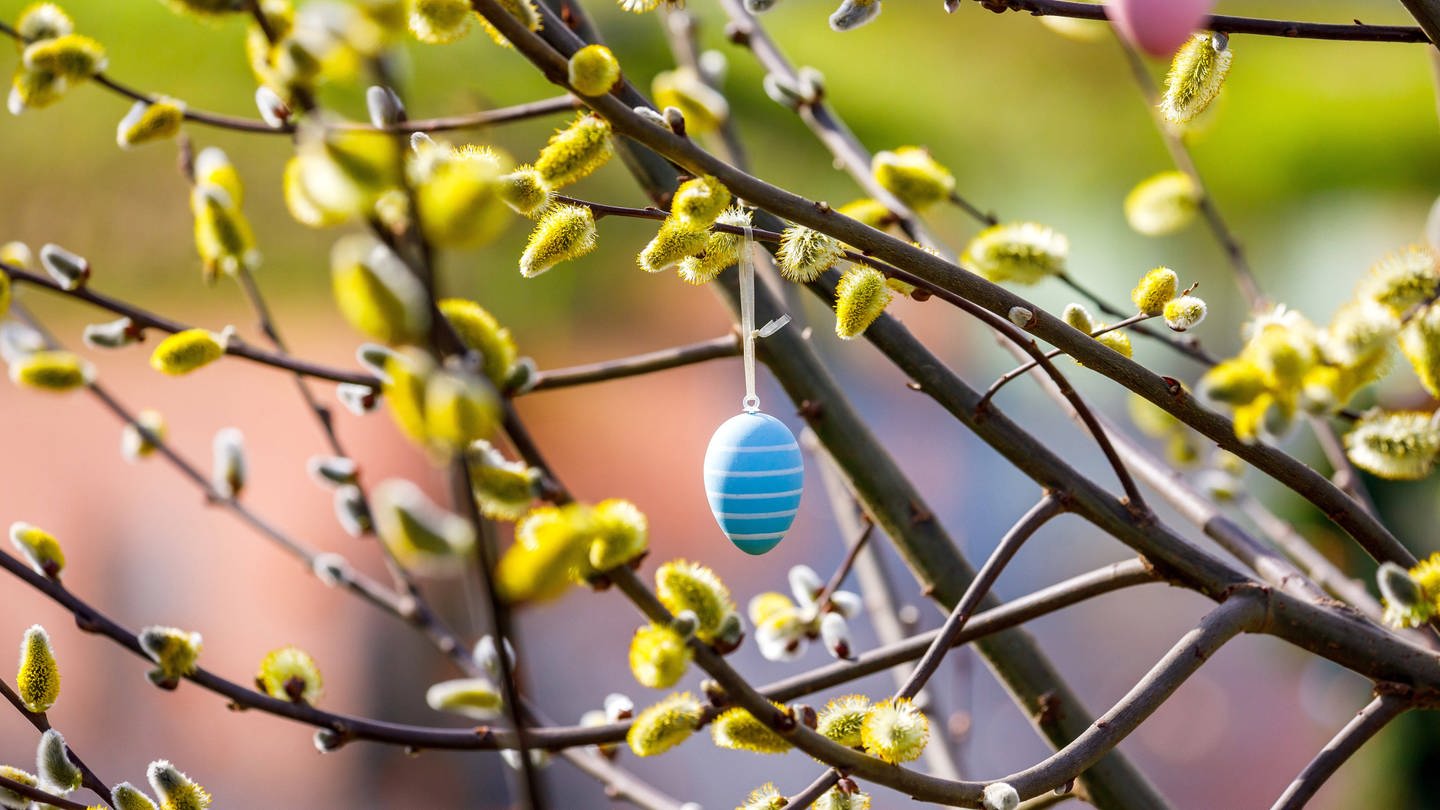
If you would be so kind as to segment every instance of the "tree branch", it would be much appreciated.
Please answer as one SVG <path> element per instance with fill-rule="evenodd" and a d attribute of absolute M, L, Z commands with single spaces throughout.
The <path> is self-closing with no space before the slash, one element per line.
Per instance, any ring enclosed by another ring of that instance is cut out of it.
<path fill-rule="evenodd" d="M 1335 24 L 1297 21 L 1248 18 L 1226 15 L 1212 15 L 1202 27 L 1206 29 L 1231 34 L 1243 34 L 1302 39 L 1417 43 L 1428 42 L 1425 32 L 1419 28 L 1407 26 L 1352 24 Z M 980 0 L 981 4 L 994 12 L 1021 11 L 1037 16 L 1049 15 L 1094 20 L 1107 21 L 1103 5 L 1063 0 Z M 1408 6 L 1422 0 L 1404 0 Z"/>
<path fill-rule="evenodd" d="M 82 287 L 68 291 L 49 278 L 9 264 L 0 263 L 0 269 L 14 281 L 40 288 L 88 303 L 99 308 L 130 319 L 140 329 L 154 329 L 171 334 L 193 328 L 188 325 L 145 310 L 115 298 Z M 226 349 L 226 353 L 265 365 L 315 378 L 379 388 L 379 381 L 371 375 L 332 368 L 291 357 L 281 352 L 270 352 L 253 346 L 238 339 L 232 339 Z"/>
<path fill-rule="evenodd" d="M 944 656 L 955 642 L 973 613 L 1005 567 L 1022 546 L 1038 529 L 1065 510 L 1063 494 L 1046 493 L 1037 504 L 1016 522 L 1001 540 L 972 581 L 906 682 L 896 693 L 897 698 L 913 698 L 938 668 Z"/>
<path fill-rule="evenodd" d="M 1291 783 L 1273 806 L 1271 810 L 1301 810 L 1331 775 L 1389 722 L 1411 708 L 1410 700 L 1387 690 L 1368 703 L 1316 756 Z"/>
<path fill-rule="evenodd" d="M 82 774 L 82 784 L 107 805 L 114 807 L 110 787 L 92 771 L 66 742 L 66 750 L 69 758 Z M 45 712 L 31 712 L 4 679 L 0 679 L 0 693 L 41 735 L 52 728 Z"/>
<path fill-rule="evenodd" d="M 733 333 L 718 338 L 608 361 L 537 372 L 535 385 L 529 391 L 543 391 L 631 377 L 739 355 L 738 337 Z"/>

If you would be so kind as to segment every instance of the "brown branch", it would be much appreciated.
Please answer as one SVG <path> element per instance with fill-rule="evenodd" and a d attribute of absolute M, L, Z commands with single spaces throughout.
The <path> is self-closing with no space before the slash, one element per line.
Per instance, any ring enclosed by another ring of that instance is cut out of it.
<path fill-rule="evenodd" d="M 1410 701 L 1400 695 L 1385 690 L 1368 704 L 1324 747 L 1287 788 L 1271 810 L 1301 810 L 1331 775 L 1388 723 L 1412 707 Z"/>
<path fill-rule="evenodd" d="M 1423 43 L 1430 41 L 1419 27 L 1407 26 L 1352 24 L 1336 24 L 1300 21 L 1250 18 L 1227 15 L 1212 15 L 1202 27 L 1209 30 L 1231 34 L 1245 34 L 1276 37 L 1336 41 Z M 981 4 L 990 10 L 998 12 L 1019 11 L 1038 16 L 1050 15 L 1107 22 L 1103 5 L 1065 0 L 981 0 Z"/>
<path fill-rule="evenodd" d="M 279 700 L 229 681 L 202 668 L 198 668 L 185 679 L 246 709 L 252 709 L 314 727 L 333 731 L 343 740 L 366 740 L 400 746 L 440 750 L 493 750 L 518 747 L 514 732 L 482 726 L 462 729 L 428 727 L 391 723 L 325 711 L 306 704 Z M 7 552 L 0 551 L 0 567 L 72 613 L 80 630 L 105 636 L 146 662 L 151 660 L 140 645 L 137 635 L 104 614 L 56 582 L 33 572 L 28 566 Z M 554 729 L 527 729 L 535 748 L 554 749 L 605 742 L 605 735 L 590 727 L 563 727 Z"/>
<path fill-rule="evenodd" d="M 841 563 L 816 596 L 814 602 L 818 610 L 822 613 L 828 610 L 831 606 L 833 594 L 841 585 L 867 544 L 874 531 L 874 522 L 865 515 L 860 519 L 861 527 L 857 536 L 849 545 L 847 552 Z"/>
<path fill-rule="evenodd" d="M 114 806 L 110 787 L 92 771 L 66 742 L 66 752 L 69 758 L 82 774 L 82 784 L 107 805 Z M 0 679 L 0 693 L 41 735 L 52 728 L 45 712 L 31 712 L 20 698 L 3 679 Z"/>
<path fill-rule="evenodd" d="M 11 791 L 46 805 L 52 805 L 63 810 L 90 810 L 87 806 L 20 782 L 19 782 L 0 775 L 0 789 Z M 110 797 L 106 796 L 107 803 Z"/>
<path fill-rule="evenodd" d="M 1226 256 L 1236 282 L 1253 314 L 1270 309 L 1271 302 L 1261 289 L 1242 246 L 1220 211 L 1203 178 L 1183 137 L 1169 126 L 1160 114 L 1158 89 L 1139 53 L 1122 38 L 1116 37 L 1131 73 L 1145 101 L 1153 123 L 1176 167 L 1190 179 L 1198 192 L 1200 209 L 1214 238 Z M 1323 420 L 1313 417 L 1308 420 L 1327 458 L 1337 473 L 1336 484 L 1373 517 L 1377 515 L 1373 501 L 1330 424 Z"/>
<path fill-rule="evenodd" d="M 896 693 L 896 698 L 913 698 L 935 672 L 946 654 L 958 638 L 972 615 L 1005 567 L 1022 546 L 1038 529 L 1066 510 L 1064 496 L 1047 492 L 1035 506 L 1017 521 L 999 542 L 953 609 L 943 626 L 905 683 Z"/>
<path fill-rule="evenodd" d="M 193 328 L 188 325 L 145 310 L 115 298 L 90 290 L 87 286 L 68 291 L 49 278 L 9 264 L 0 263 L 0 269 L 14 281 L 60 294 L 128 318 L 139 328 L 174 333 Z M 379 381 L 371 375 L 333 368 L 291 357 L 283 353 L 263 350 L 238 339 L 232 339 L 226 349 L 226 353 L 265 365 L 315 378 L 379 388 Z"/>
<path fill-rule="evenodd" d="M 1040 363 L 1036 360 L 1030 360 L 1003 374 L 986 390 L 977 407 L 977 411 L 982 411 L 1005 384 L 1033 369 Z M 1129 316 L 1125 320 L 1102 328 L 1089 333 L 1092 338 L 1117 330 L 1132 326 L 1155 316 L 1140 313 Z M 1044 356 L 1048 359 L 1053 359 L 1063 354 L 1064 350 L 1056 348 L 1046 352 Z"/>
<path fill-rule="evenodd" d="M 337 122 L 326 125 L 340 129 L 405 133 L 477 129 L 492 125 L 530 119 L 577 108 L 580 102 L 574 96 L 567 95 L 489 110 L 444 117 L 408 121 L 382 127 L 360 122 Z M 262 120 L 229 115 L 185 106 L 181 107 L 184 120 L 211 127 L 254 134 L 293 135 L 296 130 L 292 124 L 274 128 Z M 93 77 L 96 83 L 125 98 L 150 104 L 158 103 L 164 96 L 137 89 L 102 72 Z M 22 38 L 13 27 L 0 21 L 0 33 L 22 42 Z M 268 20 L 257 10 L 254 17 L 270 37 Z"/>
<path fill-rule="evenodd" d="M 551 390 L 636 376 L 739 355 L 739 341 L 734 333 L 717 338 L 618 359 L 577 366 L 537 372 L 535 385 L 529 391 Z"/>

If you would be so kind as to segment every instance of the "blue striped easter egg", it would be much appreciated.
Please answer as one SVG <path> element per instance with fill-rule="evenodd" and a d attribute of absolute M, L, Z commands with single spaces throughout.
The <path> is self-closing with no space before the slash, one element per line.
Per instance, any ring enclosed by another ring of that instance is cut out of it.
<path fill-rule="evenodd" d="M 735 546 L 748 554 L 760 555 L 774 548 L 790 528 L 798 511 L 803 485 L 803 460 L 798 444 L 790 430 L 778 419 L 758 411 L 741 413 L 722 424 L 711 439 L 704 461 L 704 480 L 708 500 L 718 525 Z"/>

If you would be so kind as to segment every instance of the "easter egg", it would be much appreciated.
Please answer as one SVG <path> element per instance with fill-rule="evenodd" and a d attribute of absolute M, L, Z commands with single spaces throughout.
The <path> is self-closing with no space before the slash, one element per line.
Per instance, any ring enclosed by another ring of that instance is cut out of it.
<path fill-rule="evenodd" d="M 704 481 L 708 500 L 719 527 L 737 548 L 751 555 L 763 554 L 776 546 L 791 526 L 798 511 L 803 485 L 803 459 L 795 436 L 780 420 L 756 411 L 740 413 L 722 424 L 712 437 L 704 460 Z"/>
<path fill-rule="evenodd" d="M 1162 57 L 1171 55 L 1205 22 L 1214 4 L 1214 0 L 1106 0 L 1106 13 L 1123 37 L 1129 42 L 1152 56 Z"/>

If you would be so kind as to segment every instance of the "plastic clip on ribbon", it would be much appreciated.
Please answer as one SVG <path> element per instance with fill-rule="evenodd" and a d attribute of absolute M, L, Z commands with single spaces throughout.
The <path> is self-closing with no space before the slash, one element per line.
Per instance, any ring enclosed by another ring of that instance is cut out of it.
<path fill-rule="evenodd" d="M 753 239 L 750 227 L 746 227 L 739 258 L 739 277 L 743 355 L 746 389 L 742 412 L 723 423 L 711 438 L 704 461 L 704 479 L 708 502 L 720 528 L 737 548 L 755 556 L 772 550 L 789 530 L 797 513 L 803 487 L 804 464 L 799 445 L 792 433 L 781 421 L 760 411 L 756 390 L 754 341 L 772 334 L 789 322 L 788 314 L 771 321 L 757 331 L 754 325 L 754 284 Z"/>

